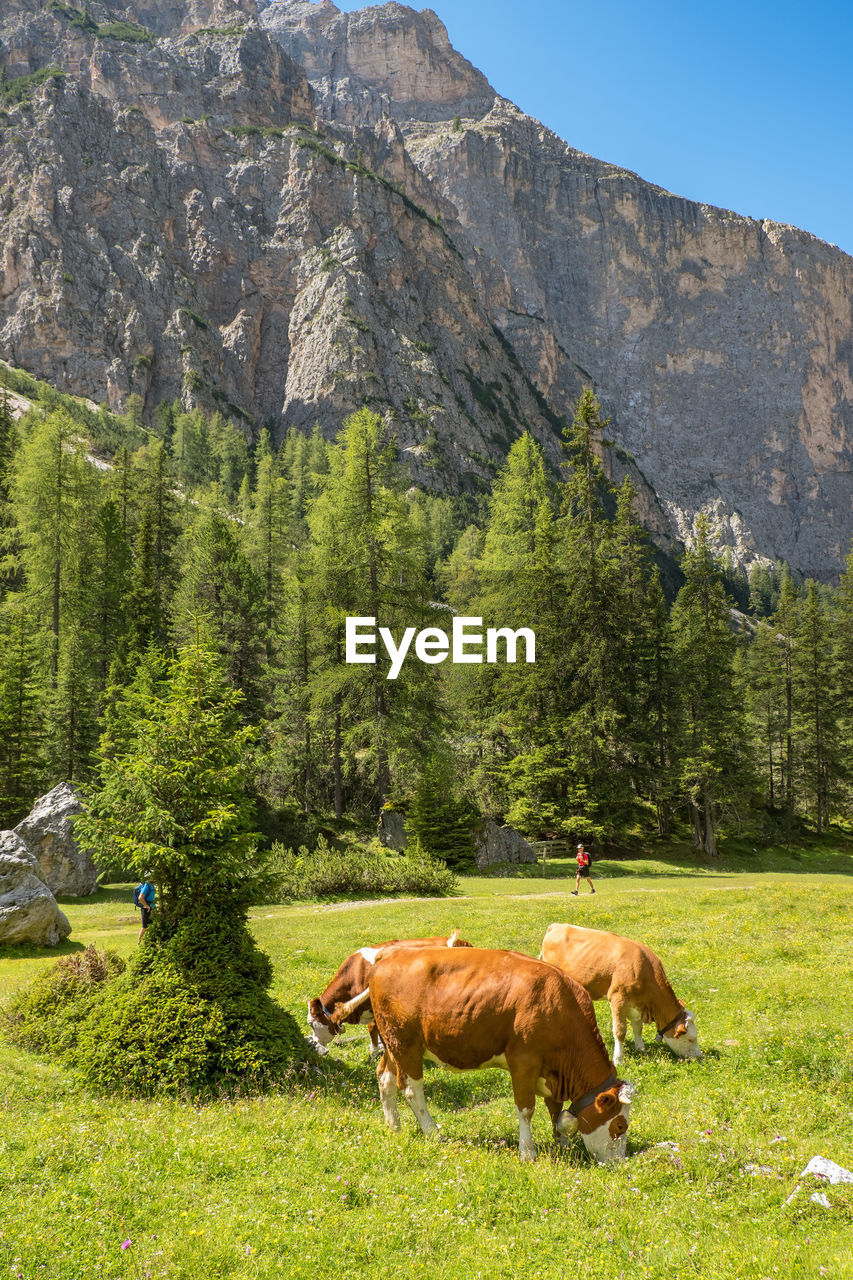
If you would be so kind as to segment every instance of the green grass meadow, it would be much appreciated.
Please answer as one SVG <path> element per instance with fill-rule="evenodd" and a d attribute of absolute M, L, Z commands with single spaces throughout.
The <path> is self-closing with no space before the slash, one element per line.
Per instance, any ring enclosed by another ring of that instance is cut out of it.
<path fill-rule="evenodd" d="M 304 1023 L 305 1007 L 350 950 L 388 938 L 460 931 L 474 945 L 512 948 L 536 955 L 548 923 L 565 919 L 643 939 L 660 953 L 677 992 L 696 1013 L 704 1062 L 679 1064 L 664 1047 L 628 1056 L 623 1074 L 639 1086 L 629 1127 L 629 1160 L 612 1168 L 591 1165 L 578 1138 L 567 1152 L 554 1150 L 546 1108 L 540 1102 L 533 1121 L 540 1159 L 521 1165 L 509 1076 L 497 1070 L 458 1076 L 427 1067 L 426 1096 L 443 1135 L 440 1143 L 424 1139 L 401 1102 L 402 1135 L 385 1129 L 364 1029 L 350 1030 L 321 1064 L 278 1095 L 199 1107 L 172 1100 L 143 1103 L 91 1095 L 63 1070 L 0 1043 L 0 1280 L 170 1277 L 179 1280 L 392 1276 L 446 1278 L 556 1277 L 853 1277 L 853 1185 L 825 1188 L 830 1208 L 811 1202 L 812 1183 L 785 1205 L 808 1158 L 819 1153 L 853 1169 L 853 882 L 848 856 L 780 863 L 797 871 L 754 870 L 731 859 L 717 875 L 654 862 L 597 865 L 597 895 L 571 898 L 564 865 L 545 878 L 464 879 L 455 899 L 261 907 L 252 912 L 253 930 L 275 965 L 274 995 Z M 129 888 L 111 888 L 89 901 L 63 903 L 74 930 L 61 952 L 93 942 L 131 954 L 138 930 Z M 0 1002 L 57 955 L 20 948 L 0 960 Z M 599 1005 L 600 1026 L 610 1046 L 609 1009 Z"/>

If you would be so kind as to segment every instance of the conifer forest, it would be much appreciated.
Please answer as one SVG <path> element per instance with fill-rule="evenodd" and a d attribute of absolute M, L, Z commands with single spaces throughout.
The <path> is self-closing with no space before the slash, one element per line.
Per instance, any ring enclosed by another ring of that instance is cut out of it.
<path fill-rule="evenodd" d="M 15 421 L 0 389 L 0 819 L 9 827 L 63 777 L 87 789 L 116 707 L 131 689 L 143 700 L 153 662 L 201 636 L 238 699 L 258 820 L 267 837 L 295 846 L 343 829 L 373 835 L 380 809 L 399 809 L 425 851 L 459 863 L 467 831 L 481 814 L 512 824 L 531 840 L 556 836 L 606 842 L 638 835 L 682 835 L 713 857 L 720 833 L 773 842 L 853 816 L 853 555 L 838 584 L 799 581 L 784 564 L 756 563 L 749 574 L 715 555 L 713 524 L 700 515 L 693 543 L 678 561 L 656 550 L 637 521 L 630 482 L 615 490 L 602 472 L 598 446 L 606 426 L 592 391 L 584 392 L 564 432 L 563 465 L 555 470 L 530 434 L 520 434 L 489 487 L 452 496 L 413 488 L 395 445 L 394 423 L 362 408 L 344 421 L 335 441 L 291 431 L 278 447 L 265 430 L 251 446 L 243 430 L 225 417 L 163 403 L 148 428 L 133 400 L 121 418 L 46 391 L 31 411 Z M 407 627 L 449 629 L 454 614 L 536 633 L 536 662 L 464 664 L 406 661 L 393 681 L 381 646 L 374 665 L 344 661 L 345 618 L 372 616 L 399 638 Z"/>

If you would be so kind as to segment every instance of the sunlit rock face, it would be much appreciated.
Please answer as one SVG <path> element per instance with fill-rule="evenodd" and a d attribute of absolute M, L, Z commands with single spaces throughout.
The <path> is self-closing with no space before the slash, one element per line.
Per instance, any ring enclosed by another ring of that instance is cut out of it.
<path fill-rule="evenodd" d="M 527 373 L 558 411 L 565 411 L 583 383 L 592 383 L 612 421 L 608 434 L 628 457 L 607 457 L 618 479 L 627 468 L 643 491 L 644 517 L 661 538 L 690 539 L 699 510 L 710 513 L 719 543 L 745 564 L 757 557 L 788 559 L 799 571 L 825 579 L 839 572 L 853 536 L 853 259 L 803 231 L 687 201 L 576 150 L 494 92 L 451 47 L 436 15 L 390 4 L 342 15 L 329 1 L 279 0 L 262 8 L 261 21 L 305 67 L 322 113 L 371 128 L 380 112 L 397 122 L 412 160 L 454 210 L 448 223 L 491 317 L 509 340 Z"/>

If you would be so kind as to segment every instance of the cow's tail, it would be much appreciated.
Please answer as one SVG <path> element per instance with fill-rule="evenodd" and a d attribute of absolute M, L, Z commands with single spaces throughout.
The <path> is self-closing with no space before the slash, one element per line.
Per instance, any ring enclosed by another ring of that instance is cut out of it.
<path fill-rule="evenodd" d="M 335 1008 L 333 1019 L 335 1023 L 341 1023 L 365 1004 L 369 1001 L 370 995 L 369 987 L 343 1005 L 339 1005 Z"/>

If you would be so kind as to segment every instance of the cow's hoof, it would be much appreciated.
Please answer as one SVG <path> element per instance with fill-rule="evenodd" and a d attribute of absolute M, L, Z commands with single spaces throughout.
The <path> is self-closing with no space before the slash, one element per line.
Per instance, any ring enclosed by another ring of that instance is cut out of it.
<path fill-rule="evenodd" d="M 536 1160 L 537 1154 L 535 1146 L 533 1147 L 529 1147 L 519 1148 L 519 1159 L 523 1162 L 532 1162 Z"/>

